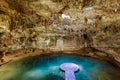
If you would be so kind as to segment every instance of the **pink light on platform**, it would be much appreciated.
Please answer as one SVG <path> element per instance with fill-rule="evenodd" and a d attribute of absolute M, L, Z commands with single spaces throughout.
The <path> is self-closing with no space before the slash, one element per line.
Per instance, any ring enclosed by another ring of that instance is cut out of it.
<path fill-rule="evenodd" d="M 74 72 L 79 71 L 80 67 L 79 69 L 79 66 L 73 63 L 65 63 L 60 65 L 60 69 L 65 72 L 65 80 L 76 80 Z"/>

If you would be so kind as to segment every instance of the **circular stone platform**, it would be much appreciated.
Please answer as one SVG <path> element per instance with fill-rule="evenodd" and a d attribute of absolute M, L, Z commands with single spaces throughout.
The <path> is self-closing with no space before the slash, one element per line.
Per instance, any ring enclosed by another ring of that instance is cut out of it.
<path fill-rule="evenodd" d="M 80 67 L 79 69 L 79 66 L 73 63 L 64 63 L 60 65 L 60 69 L 63 71 L 73 71 L 74 72 L 79 71 Z"/>
<path fill-rule="evenodd" d="M 61 65 L 60 64 L 60 69 L 65 72 L 65 80 L 76 80 L 74 72 L 78 71 L 80 69 L 79 66 L 73 63 L 65 63 Z"/>

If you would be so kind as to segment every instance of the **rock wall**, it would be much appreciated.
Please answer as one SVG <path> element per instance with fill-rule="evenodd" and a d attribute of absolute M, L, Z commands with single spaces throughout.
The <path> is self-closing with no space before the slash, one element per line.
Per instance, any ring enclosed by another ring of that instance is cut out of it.
<path fill-rule="evenodd" d="M 79 50 L 79 49 L 88 47 L 96 49 L 100 51 L 100 52 L 94 54 L 97 55 L 102 56 L 109 55 L 116 60 L 120 62 L 119 56 L 120 50 L 120 22 L 119 24 L 120 16 L 120 11 L 119 9 L 120 5 L 120 1 L 118 0 L 66 0 L 0 0 L 0 51 L 1 53 L 19 49 L 36 48 L 48 50 L 48 49 L 53 50 L 61 51 L 68 50 Z M 65 18 L 62 17 L 62 14 L 69 16 L 69 19 Z M 108 57 L 110 56 L 105 56 Z"/>

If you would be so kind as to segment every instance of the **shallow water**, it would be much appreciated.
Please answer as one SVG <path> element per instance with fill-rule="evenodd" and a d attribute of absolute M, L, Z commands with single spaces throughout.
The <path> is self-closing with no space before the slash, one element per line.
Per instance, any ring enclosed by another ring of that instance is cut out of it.
<path fill-rule="evenodd" d="M 39 56 L 28 58 L 23 59 L 0 67 L 0 80 L 64 80 L 64 72 L 60 71 L 59 66 L 64 63 L 74 63 L 80 66 L 80 71 L 76 73 L 75 72 L 76 80 L 120 80 L 120 69 L 117 68 L 106 62 L 86 57 L 75 56 L 67 55 L 55 55 L 49 56 L 43 55 L 45 56 Z"/>

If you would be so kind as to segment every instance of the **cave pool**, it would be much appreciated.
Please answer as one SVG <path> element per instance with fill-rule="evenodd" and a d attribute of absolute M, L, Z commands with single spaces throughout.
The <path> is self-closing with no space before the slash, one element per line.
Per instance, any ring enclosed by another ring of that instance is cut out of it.
<path fill-rule="evenodd" d="M 64 72 L 60 71 L 60 65 L 64 63 L 74 63 L 78 65 L 80 69 L 80 71 L 76 73 L 75 74 L 76 80 L 120 80 L 120 68 L 113 65 L 105 61 L 94 59 L 90 57 L 84 57 L 76 55 L 60 54 L 46 54 L 42 55 L 31 57 L 26 58 L 9 63 L 0 67 L 0 80 L 65 80 Z"/>

